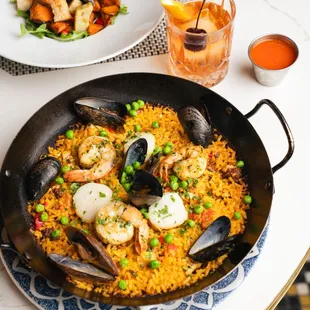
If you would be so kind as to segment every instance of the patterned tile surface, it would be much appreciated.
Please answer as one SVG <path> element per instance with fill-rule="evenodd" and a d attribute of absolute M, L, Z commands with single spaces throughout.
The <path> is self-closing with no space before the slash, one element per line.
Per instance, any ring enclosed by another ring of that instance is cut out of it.
<path fill-rule="evenodd" d="M 310 255 L 305 265 L 286 295 L 281 301 L 276 309 L 277 310 L 310 310 Z"/>
<path fill-rule="evenodd" d="M 167 53 L 166 36 L 166 28 L 164 18 L 156 29 L 145 39 L 142 42 L 126 52 L 115 57 L 109 59 L 103 62 L 111 62 L 130 59 L 165 54 L 163 53 Z M 58 69 L 44 68 L 25 65 L 15 62 L 0 56 L 0 68 L 11 74 L 15 76 L 56 70 L 60 70 Z"/>

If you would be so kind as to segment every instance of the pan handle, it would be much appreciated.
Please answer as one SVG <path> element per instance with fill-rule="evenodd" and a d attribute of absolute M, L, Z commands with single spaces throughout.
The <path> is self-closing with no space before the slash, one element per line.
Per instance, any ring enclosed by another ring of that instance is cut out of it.
<path fill-rule="evenodd" d="M 281 112 L 278 108 L 271 100 L 267 99 L 262 99 L 251 111 L 244 115 L 248 119 L 258 112 L 260 108 L 264 105 L 266 105 L 270 107 L 276 115 L 278 118 L 285 132 L 288 142 L 288 150 L 284 158 L 276 165 L 272 168 L 272 170 L 273 174 L 287 163 L 292 156 L 293 154 L 295 145 L 293 136 L 289 126 L 286 120 Z"/>

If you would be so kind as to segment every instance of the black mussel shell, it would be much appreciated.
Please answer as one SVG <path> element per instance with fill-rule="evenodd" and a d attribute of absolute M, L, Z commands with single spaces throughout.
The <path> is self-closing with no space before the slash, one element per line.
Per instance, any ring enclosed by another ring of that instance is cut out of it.
<path fill-rule="evenodd" d="M 211 126 L 204 117 L 198 110 L 198 109 L 193 106 L 187 106 L 178 110 L 177 114 L 180 122 L 182 126 L 192 142 L 196 145 L 200 145 L 206 148 L 212 142 L 213 136 L 213 131 Z"/>
<path fill-rule="evenodd" d="M 157 178 L 150 173 L 144 170 L 137 170 L 133 176 L 133 180 L 130 191 L 128 193 L 128 197 L 131 203 L 137 207 L 141 207 L 145 206 L 147 207 L 158 201 L 162 198 L 163 194 L 163 190 L 161 185 Z"/>
<path fill-rule="evenodd" d="M 86 264 L 79 261 L 74 260 L 71 258 L 56 254 L 49 254 L 48 257 L 52 262 L 67 274 L 78 280 L 82 281 L 96 285 L 100 285 L 108 282 L 115 281 L 115 277 L 106 273 L 95 267 L 89 264 Z"/>
<path fill-rule="evenodd" d="M 193 254 L 190 254 L 190 257 L 195 261 L 202 262 L 206 262 L 211 261 L 233 250 L 236 245 L 236 242 L 241 235 L 237 234 L 239 235 L 234 235 L 224 240 L 220 241 Z"/>
<path fill-rule="evenodd" d="M 127 110 L 124 104 L 113 101 L 108 99 L 91 97 L 86 97 L 78 99 L 74 102 L 74 107 L 79 117 L 85 121 L 90 122 L 96 125 L 103 126 L 122 126 L 125 122 L 124 117 L 126 116 Z"/>
<path fill-rule="evenodd" d="M 112 275 L 117 276 L 119 273 L 118 269 L 115 263 L 112 258 L 108 253 L 102 243 L 93 236 L 87 234 L 81 230 L 71 226 L 65 230 L 67 236 L 69 240 L 75 247 L 81 258 L 89 263 L 94 265 L 100 269 L 101 269 Z"/>
<path fill-rule="evenodd" d="M 162 153 L 160 152 L 159 152 L 154 155 L 152 155 L 146 163 L 144 169 L 145 170 L 152 174 L 156 171 L 160 163 L 160 158 Z"/>
<path fill-rule="evenodd" d="M 189 254 L 190 256 L 213 245 L 226 239 L 229 234 L 231 227 L 231 223 L 229 218 L 225 216 L 220 216 L 222 217 L 217 218 L 204 232 L 193 245 L 190 249 Z"/>
<path fill-rule="evenodd" d="M 32 167 L 28 173 L 26 180 L 26 188 L 28 200 L 39 200 L 48 190 L 52 183 L 55 179 L 59 173 L 61 168 L 61 163 L 56 158 L 50 157 L 46 157 L 39 161 Z"/>
<path fill-rule="evenodd" d="M 200 52 L 198 51 L 206 50 L 205 49 L 207 45 L 208 37 L 207 33 L 204 29 L 190 28 L 186 30 L 186 33 L 184 41 L 184 47 L 188 50 L 195 52 Z"/>

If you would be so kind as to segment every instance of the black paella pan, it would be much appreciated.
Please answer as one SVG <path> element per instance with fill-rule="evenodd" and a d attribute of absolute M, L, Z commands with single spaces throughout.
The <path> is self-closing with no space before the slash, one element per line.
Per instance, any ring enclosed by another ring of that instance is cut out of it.
<path fill-rule="evenodd" d="M 240 263 L 258 240 L 266 224 L 269 215 L 274 191 L 273 174 L 287 163 L 294 151 L 294 142 L 289 127 L 280 111 L 270 100 L 263 99 L 245 116 L 226 100 L 214 92 L 197 84 L 181 79 L 164 75 L 144 73 L 130 73 L 104 77 L 81 84 L 63 93 L 49 102 L 31 117 L 18 134 L 12 143 L 7 153 L 2 166 L 0 183 L 1 197 L 1 212 L 12 243 L 8 245 L 2 244 L 2 248 L 17 250 L 27 264 L 51 281 L 65 290 L 84 298 L 105 303 L 132 306 L 162 303 L 192 294 L 214 283 L 225 276 Z M 237 152 L 237 156 L 245 161 L 245 172 L 253 201 L 248 212 L 248 222 L 244 233 L 235 250 L 216 271 L 194 285 L 164 294 L 137 298 L 111 297 L 104 297 L 97 293 L 80 289 L 65 280 L 65 274 L 49 262 L 29 230 L 30 224 L 30 219 L 26 209 L 27 202 L 26 191 L 26 175 L 28 171 L 38 160 L 41 154 L 46 153 L 47 146 L 53 144 L 59 134 L 63 133 L 71 125 L 80 121 L 73 109 L 73 103 L 75 99 L 89 96 L 109 98 L 125 104 L 137 99 L 172 107 L 176 110 L 187 105 L 192 105 L 200 109 L 206 106 L 213 124 L 229 141 Z M 282 161 L 272 168 L 262 141 L 248 120 L 252 116 L 264 105 L 269 106 L 279 119 L 287 136 L 288 142 L 288 151 Z"/>

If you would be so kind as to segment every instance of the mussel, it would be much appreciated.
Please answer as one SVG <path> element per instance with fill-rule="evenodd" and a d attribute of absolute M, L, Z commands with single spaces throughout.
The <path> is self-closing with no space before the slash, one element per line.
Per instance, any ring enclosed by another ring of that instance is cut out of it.
<path fill-rule="evenodd" d="M 37 162 L 30 170 L 27 175 L 26 180 L 26 186 L 27 196 L 29 200 L 39 200 L 48 190 L 52 183 L 55 179 L 59 173 L 61 168 L 61 163 L 56 158 L 52 157 L 45 157 Z"/>
<path fill-rule="evenodd" d="M 211 125 L 211 123 L 209 124 L 204 116 L 200 113 L 198 109 L 193 106 L 187 106 L 178 110 L 177 114 L 180 122 L 182 126 L 192 142 L 196 145 L 200 145 L 206 147 L 212 142 L 213 136 L 213 131 Z"/>
<path fill-rule="evenodd" d="M 106 250 L 102 243 L 93 236 L 87 234 L 81 230 L 71 226 L 71 227 L 66 228 L 65 232 L 69 240 L 74 246 L 82 259 L 93 265 L 103 270 L 112 275 L 117 276 L 119 273 L 116 264 Z"/>
<path fill-rule="evenodd" d="M 77 99 L 74 103 L 74 107 L 79 117 L 85 121 L 90 122 L 96 125 L 103 126 L 122 126 L 125 122 L 124 118 L 127 113 L 127 110 L 124 104 L 113 101 L 108 99 L 102 98 L 88 97 Z"/>
<path fill-rule="evenodd" d="M 123 167 L 120 172 L 123 172 L 124 168 L 128 166 L 131 166 L 134 162 L 139 162 L 141 166 L 144 162 L 147 154 L 147 150 L 148 144 L 146 139 L 142 138 L 140 138 L 131 144 L 127 151 L 125 155 L 125 158 L 123 163 Z"/>
<path fill-rule="evenodd" d="M 190 249 L 188 255 L 194 260 L 200 262 L 206 262 L 211 261 L 231 251 L 235 246 L 238 239 L 240 235 L 234 235 L 228 238 L 229 233 L 231 228 L 231 223 L 229 218 L 225 216 L 221 216 L 214 221 L 205 231 L 193 245 Z"/>
<path fill-rule="evenodd" d="M 158 201 L 162 198 L 163 194 L 163 190 L 161 185 L 157 178 L 150 173 L 144 170 L 137 170 L 133 176 L 132 184 L 129 192 L 128 193 L 128 197 L 131 203 L 137 207 L 149 206 Z"/>
<path fill-rule="evenodd" d="M 115 277 L 106 273 L 95 267 L 89 264 L 86 264 L 79 261 L 74 260 L 71 258 L 56 254 L 49 254 L 48 257 L 52 262 L 67 274 L 78 280 L 96 285 L 100 285 L 108 282 L 115 281 Z"/>
<path fill-rule="evenodd" d="M 155 171 L 156 171 L 159 166 L 160 162 L 160 158 L 162 154 L 161 152 L 157 152 L 156 154 L 152 155 L 146 163 L 144 169 L 145 170 L 153 175 Z"/>

